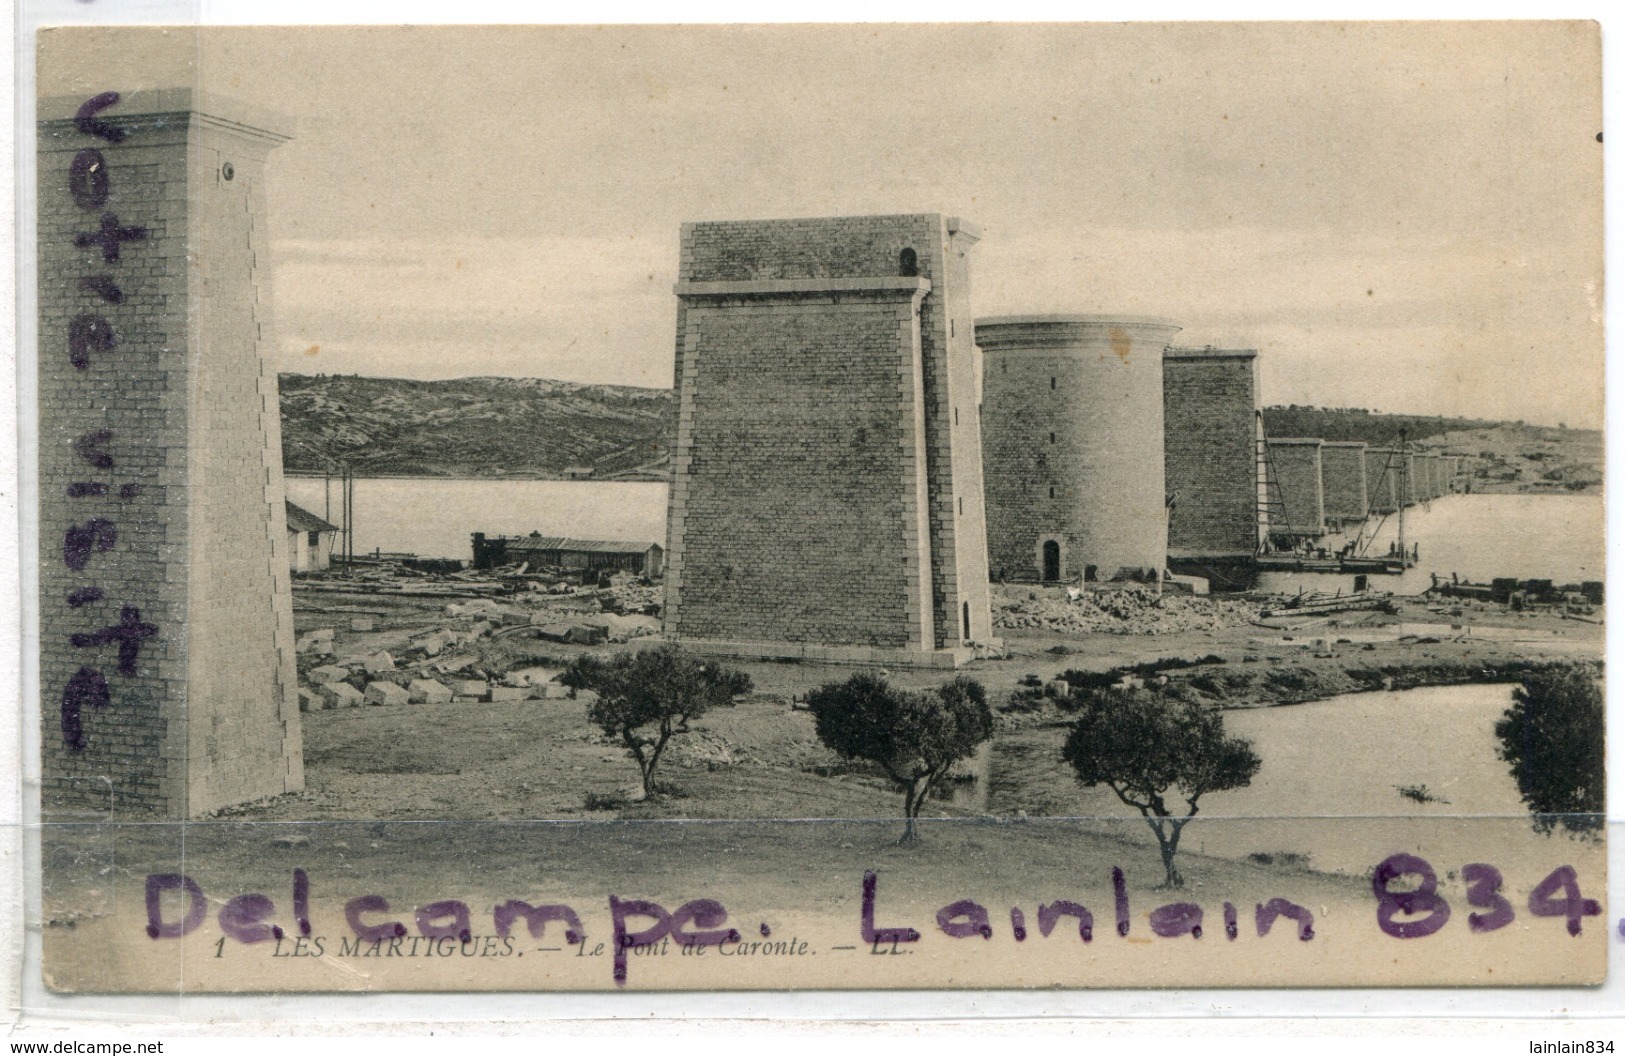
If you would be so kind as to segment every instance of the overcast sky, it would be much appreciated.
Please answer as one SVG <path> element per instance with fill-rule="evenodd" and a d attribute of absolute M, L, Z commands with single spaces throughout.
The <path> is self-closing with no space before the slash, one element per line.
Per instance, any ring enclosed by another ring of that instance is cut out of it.
<path fill-rule="evenodd" d="M 1163 316 L 1184 326 L 1179 343 L 1259 347 L 1264 401 L 1602 424 L 1600 74 L 1596 28 L 1586 24 L 1196 25 L 1111 26 L 223 29 L 76 42 L 72 62 L 42 52 L 43 93 L 146 87 L 182 78 L 292 118 L 296 138 L 273 152 L 267 176 L 281 370 L 423 377 L 505 374 L 662 386 L 671 382 L 678 224 L 685 220 L 933 211 L 963 216 L 984 228 L 971 262 L 976 313 L 1107 312 Z"/>

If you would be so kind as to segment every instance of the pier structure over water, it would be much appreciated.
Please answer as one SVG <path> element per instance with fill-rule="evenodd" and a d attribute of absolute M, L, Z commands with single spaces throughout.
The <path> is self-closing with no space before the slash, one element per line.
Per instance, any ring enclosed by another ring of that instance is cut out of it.
<path fill-rule="evenodd" d="M 1163 354 L 1164 475 L 1168 509 L 1167 566 L 1176 573 L 1202 576 L 1222 588 L 1244 588 L 1251 582 L 1257 554 L 1267 532 L 1268 516 L 1261 456 L 1262 425 L 1259 417 L 1256 365 L 1258 350 L 1208 347 L 1169 347 Z"/>
<path fill-rule="evenodd" d="M 1399 481 L 1401 475 L 1399 452 L 1389 448 L 1367 448 L 1365 455 L 1369 511 L 1374 514 L 1384 515 L 1396 512 L 1399 507 L 1400 486 Z"/>
<path fill-rule="evenodd" d="M 1326 524 L 1331 527 L 1342 528 L 1360 524 L 1367 518 L 1369 510 L 1366 464 L 1366 444 L 1358 442 L 1325 441 L 1321 449 L 1323 489 Z"/>
<path fill-rule="evenodd" d="M 1269 495 L 1269 536 L 1290 545 L 1305 540 L 1318 538 L 1326 533 L 1326 512 L 1322 462 L 1323 440 L 1316 438 L 1272 438 L 1266 440 L 1266 484 Z"/>
<path fill-rule="evenodd" d="M 1442 457 L 1438 452 L 1428 452 L 1425 457 L 1427 467 L 1425 476 L 1428 484 L 1429 499 L 1433 499 L 1441 497 L 1449 491 L 1446 482 L 1445 468 Z"/>

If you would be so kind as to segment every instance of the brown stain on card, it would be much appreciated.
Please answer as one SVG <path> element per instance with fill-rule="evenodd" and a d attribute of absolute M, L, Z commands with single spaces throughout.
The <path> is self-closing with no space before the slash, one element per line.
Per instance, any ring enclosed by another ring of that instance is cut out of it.
<path fill-rule="evenodd" d="M 1126 331 L 1119 327 L 1111 327 L 1108 333 L 1111 349 L 1126 365 L 1128 361 L 1132 350 L 1132 339 Z"/>

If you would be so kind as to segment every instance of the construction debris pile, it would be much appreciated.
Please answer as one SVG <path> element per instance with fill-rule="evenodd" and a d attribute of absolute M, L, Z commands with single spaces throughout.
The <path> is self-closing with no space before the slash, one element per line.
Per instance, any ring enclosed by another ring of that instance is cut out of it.
<path fill-rule="evenodd" d="M 1055 588 L 1039 589 L 1001 584 L 993 589 L 993 620 L 996 628 L 1038 630 L 1060 633 L 1102 633 L 1132 635 L 1152 635 L 1246 625 L 1256 613 L 1255 603 L 1173 594 L 1158 594 L 1153 587 L 1126 585 L 1097 589 Z"/>
<path fill-rule="evenodd" d="M 589 585 L 543 575 L 515 575 L 512 570 L 423 575 L 396 563 L 295 582 L 302 614 L 335 623 L 298 635 L 296 649 L 301 711 L 354 707 L 511 701 L 582 696 L 553 680 L 556 671 L 518 669 L 514 658 L 525 654 L 525 641 L 559 643 L 567 648 L 622 643 L 660 633 L 660 588 L 629 574 L 595 577 Z"/>
<path fill-rule="evenodd" d="M 521 670 L 498 675 L 481 667 L 480 657 L 469 649 L 493 634 L 497 626 L 481 619 L 464 628 L 440 629 L 413 637 L 399 654 L 384 650 L 342 657 L 335 654 L 333 629 L 311 630 L 297 639 L 297 664 L 300 675 L 299 702 L 302 711 L 330 710 L 353 707 L 517 701 L 528 699 L 560 699 L 581 695 L 547 676 Z"/>

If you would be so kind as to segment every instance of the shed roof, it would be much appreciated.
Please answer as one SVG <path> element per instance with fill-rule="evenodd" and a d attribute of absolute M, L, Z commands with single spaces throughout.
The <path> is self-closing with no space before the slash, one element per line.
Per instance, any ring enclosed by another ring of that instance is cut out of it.
<path fill-rule="evenodd" d="M 507 541 L 507 549 L 509 553 L 516 551 L 561 551 L 642 554 L 659 547 L 658 543 L 650 542 L 610 540 L 606 541 L 544 536 L 534 533 L 529 536 L 512 538 Z"/>
<path fill-rule="evenodd" d="M 287 528 L 291 531 L 339 531 L 339 528 L 290 501 L 285 500 Z"/>

